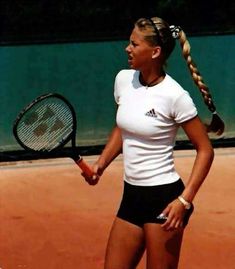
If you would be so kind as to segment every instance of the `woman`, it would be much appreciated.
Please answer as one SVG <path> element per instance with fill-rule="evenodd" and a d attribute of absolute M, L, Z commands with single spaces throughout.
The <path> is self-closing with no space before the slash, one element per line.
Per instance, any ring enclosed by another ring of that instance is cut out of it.
<path fill-rule="evenodd" d="M 115 99 L 118 106 L 117 115 L 117 125 L 113 130 L 106 146 L 97 161 L 93 166 L 94 174 L 92 178 L 85 177 L 89 184 L 96 184 L 105 169 L 119 153 L 123 152 L 124 166 L 124 192 L 121 204 L 111 230 L 106 252 L 105 269 L 135 269 L 146 248 L 147 269 L 159 268 L 164 269 L 177 268 L 184 229 L 193 210 L 192 201 L 208 173 L 213 159 L 213 150 L 204 125 L 200 121 L 194 104 L 188 93 L 172 78 L 165 72 L 164 67 L 167 60 L 175 46 L 175 38 L 179 38 L 182 47 L 183 53 L 195 82 L 198 86 L 208 107 L 213 113 L 213 123 L 207 127 L 208 131 L 223 132 L 223 123 L 215 112 L 215 108 L 208 90 L 190 56 L 190 47 L 183 31 L 178 27 L 170 26 L 160 18 L 155 17 L 150 19 L 140 19 L 136 22 L 130 37 L 130 42 L 126 49 L 131 70 L 122 70 L 117 74 L 115 82 Z M 190 177 L 186 180 L 185 186 L 174 168 L 173 157 L 173 149 L 177 130 L 181 126 L 196 149 L 197 153 Z"/>

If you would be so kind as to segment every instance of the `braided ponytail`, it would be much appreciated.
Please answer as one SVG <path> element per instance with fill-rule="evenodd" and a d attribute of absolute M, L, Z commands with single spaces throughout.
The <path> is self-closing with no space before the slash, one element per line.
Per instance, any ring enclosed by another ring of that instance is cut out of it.
<path fill-rule="evenodd" d="M 176 26 L 170 26 L 173 38 L 178 38 L 182 49 L 182 52 L 183 56 L 187 63 L 187 65 L 190 71 L 192 78 L 194 82 L 197 86 L 203 96 L 204 102 L 212 113 L 212 120 L 210 124 L 205 124 L 207 129 L 207 132 L 214 132 L 218 135 L 221 135 L 224 131 L 224 123 L 220 117 L 218 115 L 216 111 L 216 108 L 213 102 L 212 97 L 207 86 L 203 81 L 203 79 L 197 68 L 196 64 L 194 63 L 190 54 L 190 45 L 183 30 L 180 27 Z"/>

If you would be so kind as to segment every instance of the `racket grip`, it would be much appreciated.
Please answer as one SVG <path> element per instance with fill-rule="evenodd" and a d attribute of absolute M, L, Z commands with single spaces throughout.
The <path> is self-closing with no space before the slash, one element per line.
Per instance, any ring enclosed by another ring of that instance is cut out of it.
<path fill-rule="evenodd" d="M 75 160 L 75 162 L 80 168 L 84 173 L 86 176 L 91 177 L 92 177 L 94 173 L 93 172 L 90 166 L 81 158 L 79 160 Z"/>

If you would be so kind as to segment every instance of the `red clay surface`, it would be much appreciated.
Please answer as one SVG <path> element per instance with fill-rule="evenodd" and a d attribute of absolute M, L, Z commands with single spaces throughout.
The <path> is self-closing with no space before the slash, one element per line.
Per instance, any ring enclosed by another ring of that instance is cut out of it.
<path fill-rule="evenodd" d="M 110 165 L 99 184 L 95 186 L 88 186 L 81 176 L 79 169 L 70 159 L 43 160 L 28 162 L 0 163 L 0 269 L 103 269 L 105 247 L 110 227 L 120 200 L 122 189 L 122 161 L 121 156 Z M 230 269 L 235 268 L 235 204 L 234 200 L 235 190 L 235 147 L 225 149 L 215 149 L 216 156 L 210 173 L 197 195 L 195 201 L 195 211 L 185 232 L 180 261 L 179 269 Z M 186 179 L 190 172 L 194 159 L 195 151 L 175 151 L 176 166 L 182 178 Z M 137 269 L 145 269 L 145 256 Z M 85 158 L 88 162 L 93 162 L 95 156 Z"/>

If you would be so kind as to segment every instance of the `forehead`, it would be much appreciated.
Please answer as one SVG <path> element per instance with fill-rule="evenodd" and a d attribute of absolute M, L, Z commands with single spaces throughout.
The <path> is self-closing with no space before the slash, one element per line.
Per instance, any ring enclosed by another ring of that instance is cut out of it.
<path fill-rule="evenodd" d="M 138 27 L 135 27 L 132 31 L 131 35 L 130 36 L 130 40 L 142 42 L 146 42 L 144 33 L 139 30 Z"/>

